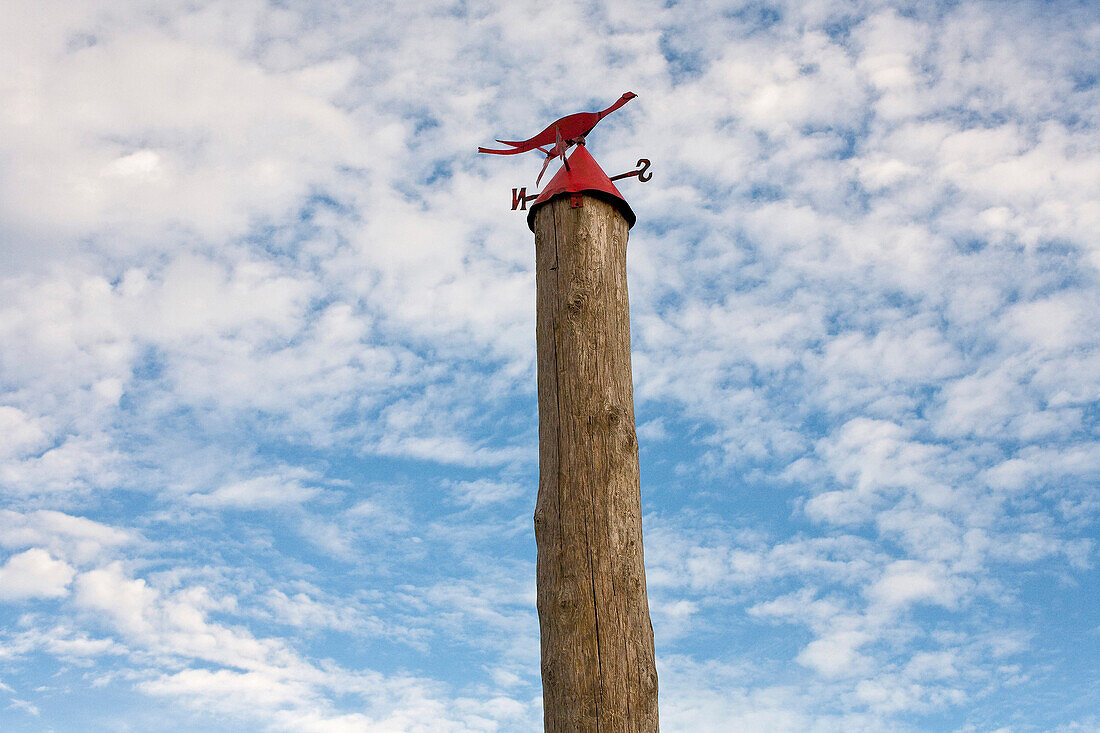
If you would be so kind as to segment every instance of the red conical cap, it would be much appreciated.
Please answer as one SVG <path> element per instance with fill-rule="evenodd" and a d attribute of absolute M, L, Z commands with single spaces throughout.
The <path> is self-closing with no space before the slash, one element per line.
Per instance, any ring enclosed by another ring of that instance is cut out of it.
<path fill-rule="evenodd" d="M 583 145 L 579 145 L 567 158 L 568 169 L 563 165 L 531 206 L 527 218 L 529 227 L 534 232 L 534 217 L 537 210 L 542 206 L 558 196 L 576 193 L 584 193 L 604 200 L 616 207 L 626 220 L 629 228 L 636 222 L 636 217 L 630 207 L 610 179 Z"/>

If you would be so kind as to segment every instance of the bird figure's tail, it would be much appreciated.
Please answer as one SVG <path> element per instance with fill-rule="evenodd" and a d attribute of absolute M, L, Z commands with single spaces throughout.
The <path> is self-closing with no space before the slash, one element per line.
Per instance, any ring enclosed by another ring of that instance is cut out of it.
<path fill-rule="evenodd" d="M 512 155 L 521 153 L 526 151 L 516 149 L 500 150 L 481 147 L 478 148 L 478 153 L 482 153 L 502 155 Z"/>

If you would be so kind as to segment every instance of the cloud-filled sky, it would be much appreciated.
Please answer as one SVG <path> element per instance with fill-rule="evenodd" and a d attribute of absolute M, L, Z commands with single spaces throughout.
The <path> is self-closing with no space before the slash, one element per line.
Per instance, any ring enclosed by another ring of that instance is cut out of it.
<path fill-rule="evenodd" d="M 562 113 L 603 108 L 628 89 L 640 95 L 593 131 L 588 148 L 612 175 L 650 157 L 654 180 L 621 185 L 637 215 L 628 258 L 647 571 L 665 731 L 959 731 L 1100 731 L 1100 536 L 1100 10 L 1086 2 L 426 2 L 314 3 L 295 0 L 1 0 L 0 62 L 0 728 L 6 731 L 514 731 L 538 729 L 541 713 L 532 516 L 537 485 L 533 246 L 522 214 L 509 211 L 512 186 L 533 186 L 540 158 L 476 156 L 476 146 L 528 136 Z"/>

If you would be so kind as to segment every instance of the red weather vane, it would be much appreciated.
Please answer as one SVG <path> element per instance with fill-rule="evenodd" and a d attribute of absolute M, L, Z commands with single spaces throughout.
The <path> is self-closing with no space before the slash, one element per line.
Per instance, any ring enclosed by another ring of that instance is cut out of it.
<path fill-rule="evenodd" d="M 509 146 L 505 149 L 478 148 L 478 153 L 501 155 L 513 155 L 536 150 L 542 152 L 545 156 L 542 168 L 535 182 L 538 186 L 551 160 L 561 158 L 567 170 L 570 166 L 565 154 L 573 145 L 584 146 L 586 137 L 602 119 L 623 106 L 638 95 L 627 91 L 615 103 L 603 110 L 595 112 L 581 112 L 562 117 L 547 126 L 535 136 L 521 141 L 496 140 L 500 144 Z M 636 175 L 642 183 L 652 179 L 652 173 L 646 174 L 651 161 L 644 158 L 638 161 L 636 170 L 612 177 L 611 181 Z M 526 188 L 513 190 L 513 211 L 517 208 L 526 209 L 526 202 L 537 196 L 526 196 Z"/>

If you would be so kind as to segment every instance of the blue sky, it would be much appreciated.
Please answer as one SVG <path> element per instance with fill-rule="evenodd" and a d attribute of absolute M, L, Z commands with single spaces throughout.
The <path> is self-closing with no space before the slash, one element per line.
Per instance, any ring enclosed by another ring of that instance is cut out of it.
<path fill-rule="evenodd" d="M 1100 468 L 1100 99 L 1100 14 L 1092 3 L 706 3 L 364 3 L 4 0 L 0 52 L 0 728 L 13 731 L 505 731 L 537 729 L 541 716 L 532 516 L 537 480 L 533 248 L 523 215 L 508 211 L 512 187 L 533 185 L 541 159 L 475 156 L 476 146 L 532 134 L 563 113 L 603 108 L 628 89 L 640 95 L 591 134 L 588 148 L 612 175 L 650 157 L 655 178 L 621 186 L 637 215 L 628 258 L 647 571 L 665 731 L 1100 731 L 1097 523 Z"/>

